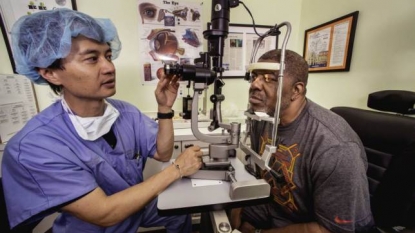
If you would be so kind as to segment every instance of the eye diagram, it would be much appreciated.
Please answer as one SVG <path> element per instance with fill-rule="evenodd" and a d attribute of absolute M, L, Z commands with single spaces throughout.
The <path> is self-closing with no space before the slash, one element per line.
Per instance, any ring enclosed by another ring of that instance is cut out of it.
<path fill-rule="evenodd" d="M 176 10 L 175 9 L 172 13 L 174 16 L 179 17 L 184 20 L 187 20 L 187 15 L 188 9 L 186 6 L 184 9 Z"/>
<path fill-rule="evenodd" d="M 153 29 L 147 39 L 150 40 L 149 45 L 151 50 L 149 53 L 152 57 L 154 61 L 165 60 L 176 61 L 180 58 L 176 55 L 176 52 L 183 56 L 185 51 L 183 48 L 179 48 L 178 41 L 176 37 L 173 33 L 174 31 L 167 29 Z"/>
<path fill-rule="evenodd" d="M 157 8 L 154 4 L 145 2 L 146 3 L 141 3 L 139 6 L 139 11 L 142 21 L 143 25 L 144 24 L 144 20 L 148 20 L 151 21 L 155 19 L 157 14 Z"/>
<path fill-rule="evenodd" d="M 159 22 L 164 21 L 165 26 L 175 26 L 176 17 L 186 21 L 188 16 L 189 9 L 190 8 L 186 7 L 179 9 L 172 10 L 164 9 L 153 4 L 148 2 L 143 3 L 139 4 L 139 11 L 142 21 L 142 25 L 147 21 L 152 21 L 156 19 Z M 190 9 L 191 16 L 191 20 L 194 21 L 200 20 L 201 15 L 199 11 L 194 9 Z M 65 1 L 67 0 L 62 0 Z"/>
<path fill-rule="evenodd" d="M 187 28 L 184 35 L 182 36 L 182 40 L 186 43 L 194 47 L 198 47 L 200 44 L 200 42 L 197 35 L 192 29 L 188 28 Z"/>
<path fill-rule="evenodd" d="M 199 20 L 201 15 L 200 15 L 199 11 L 191 9 L 190 11 L 192 14 L 192 21 L 194 21 Z"/>
<path fill-rule="evenodd" d="M 139 41 L 139 55 L 143 62 L 140 61 L 140 65 L 143 70 L 143 74 L 141 78 L 143 82 L 150 82 L 157 81 L 156 71 L 166 63 L 190 64 L 194 64 L 194 59 L 199 58 L 203 48 L 203 39 L 202 4 L 195 2 L 178 3 L 180 1 L 159 0 L 161 1 L 147 0 L 136 0 L 137 3 L 134 8 L 138 14 L 138 27 L 140 36 Z M 66 0 L 67 3 L 71 2 Z"/>

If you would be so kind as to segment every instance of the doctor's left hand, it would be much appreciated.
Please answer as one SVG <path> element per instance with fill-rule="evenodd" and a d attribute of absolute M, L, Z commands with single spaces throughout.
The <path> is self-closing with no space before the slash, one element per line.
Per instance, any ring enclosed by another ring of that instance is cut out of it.
<path fill-rule="evenodd" d="M 157 76 L 159 79 L 155 92 L 156 99 L 159 106 L 159 108 L 164 108 L 171 109 L 176 99 L 178 91 L 179 85 L 178 81 L 180 77 L 176 75 L 166 75 L 163 68 L 159 68 L 157 72 Z"/>

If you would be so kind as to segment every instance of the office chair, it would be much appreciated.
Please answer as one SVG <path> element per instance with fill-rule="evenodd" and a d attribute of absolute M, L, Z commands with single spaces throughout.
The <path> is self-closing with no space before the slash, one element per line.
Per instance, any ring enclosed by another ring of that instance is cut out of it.
<path fill-rule="evenodd" d="M 415 114 L 415 92 L 391 90 L 386 91 L 381 91 L 369 94 L 367 106 L 378 111 L 366 110 L 349 107 L 333 107 L 331 110 L 344 118 L 359 136 L 365 148 L 368 161 L 368 168 L 367 175 L 368 177 L 372 211 L 376 225 L 380 229 L 389 232 L 415 232 L 415 211 L 415 118 L 407 115 Z"/>

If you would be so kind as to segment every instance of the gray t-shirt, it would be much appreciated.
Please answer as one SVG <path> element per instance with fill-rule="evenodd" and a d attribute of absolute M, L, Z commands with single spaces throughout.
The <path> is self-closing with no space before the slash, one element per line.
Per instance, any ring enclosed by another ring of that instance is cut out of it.
<path fill-rule="evenodd" d="M 278 178 L 263 170 L 260 175 L 271 185 L 271 192 L 274 202 L 268 206 L 245 208 L 242 216 L 244 220 L 250 222 L 259 228 L 280 227 L 296 223 L 303 223 L 316 221 L 331 231 L 336 233 L 347 232 L 361 232 L 373 225 L 366 172 L 367 168 L 367 159 L 362 143 L 356 134 L 351 128 L 341 117 L 307 99 L 307 104 L 297 119 L 288 126 L 278 126 L 278 151 L 272 155 L 269 165 L 274 171 L 283 176 Z M 254 122 L 252 129 L 251 140 L 252 147 L 257 153 L 262 154 L 266 144 L 270 144 L 272 140 L 272 124 L 264 122 Z M 261 215 L 268 215 L 268 217 L 262 216 L 264 220 L 270 218 L 267 224 L 254 221 L 261 219 Z"/>

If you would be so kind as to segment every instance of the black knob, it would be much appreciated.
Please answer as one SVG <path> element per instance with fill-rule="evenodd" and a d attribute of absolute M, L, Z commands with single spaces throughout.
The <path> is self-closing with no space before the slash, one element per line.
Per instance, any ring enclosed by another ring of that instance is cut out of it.
<path fill-rule="evenodd" d="M 178 145 L 174 145 L 174 149 L 179 149 L 179 146 Z"/>

